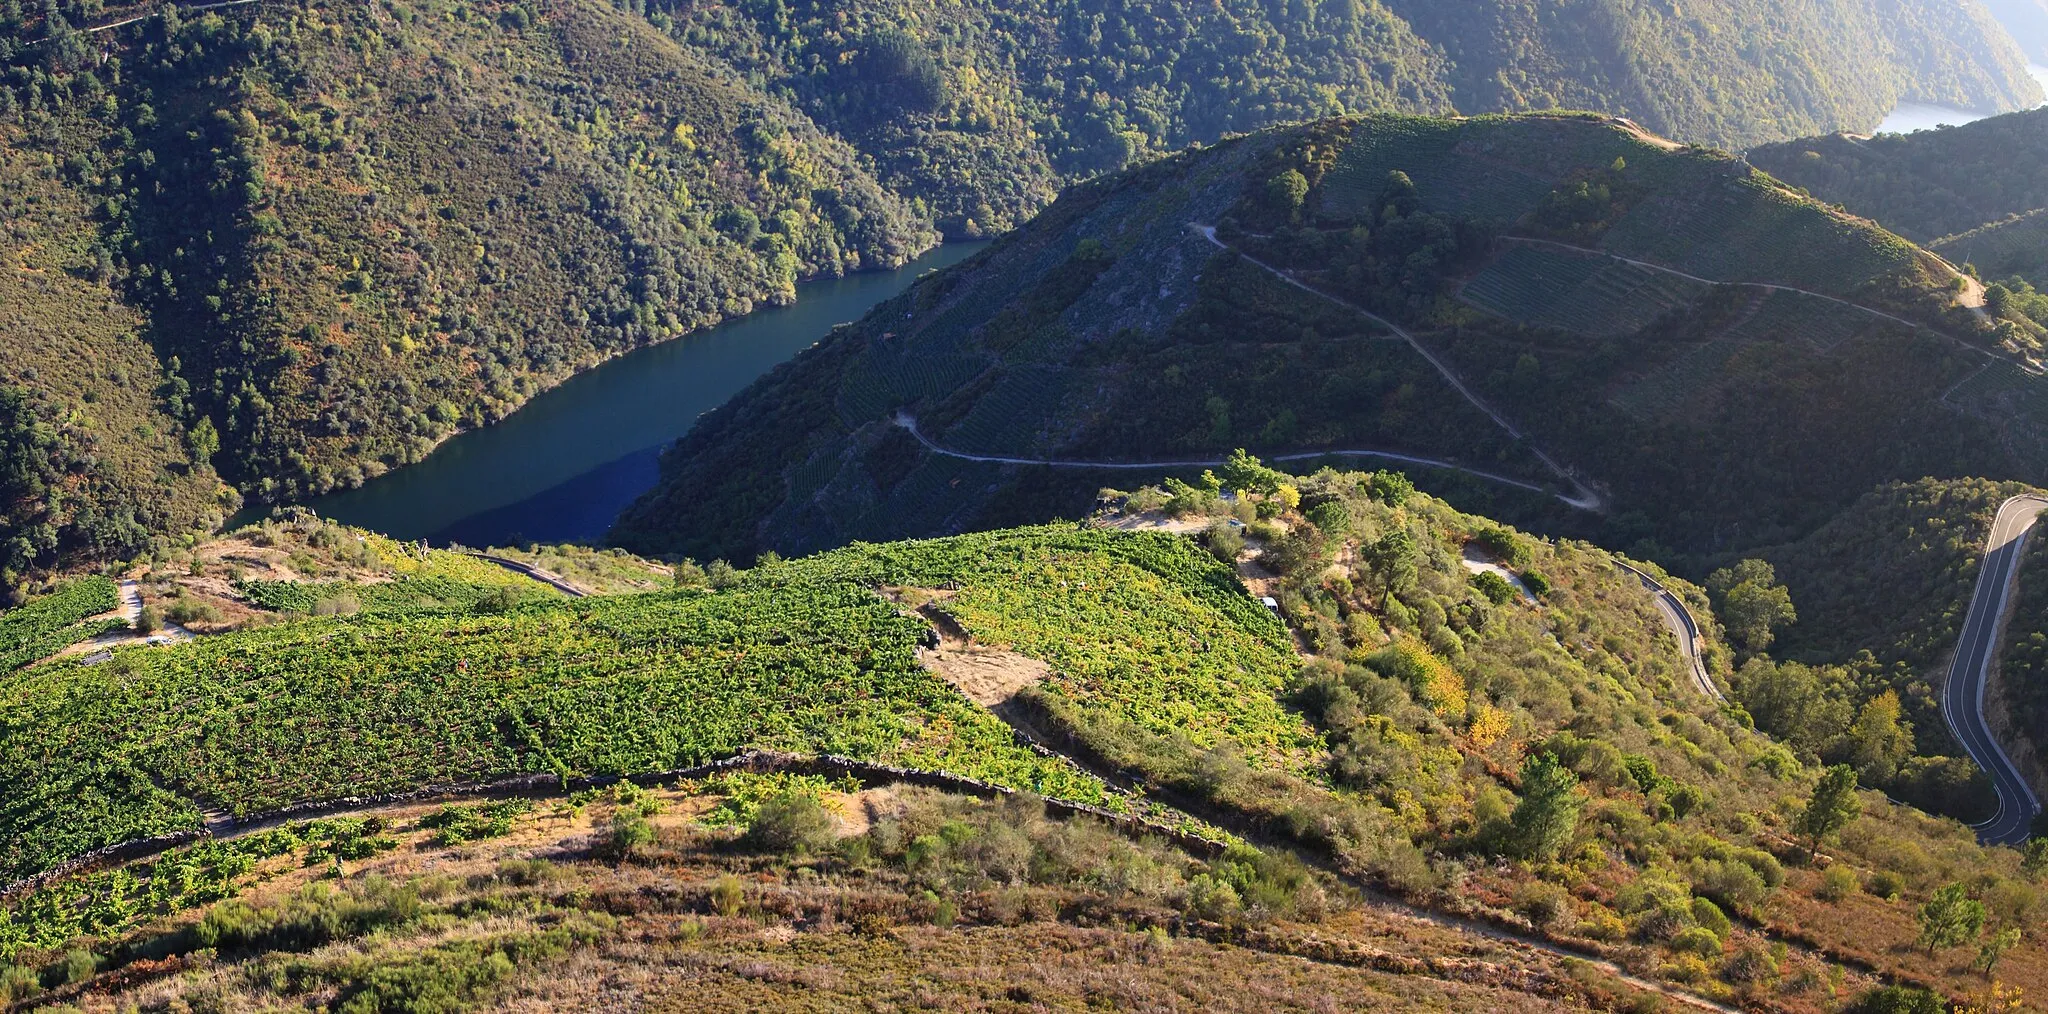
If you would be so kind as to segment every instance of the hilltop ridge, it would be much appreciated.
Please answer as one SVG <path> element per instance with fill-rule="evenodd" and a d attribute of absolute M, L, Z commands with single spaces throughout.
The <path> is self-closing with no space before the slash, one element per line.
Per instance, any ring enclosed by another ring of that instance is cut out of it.
<path fill-rule="evenodd" d="M 1797 538 L 1883 480 L 1934 475 L 2038 476 L 2024 395 L 2037 381 L 1953 295 L 1954 269 L 1904 240 L 1786 190 L 1733 157 L 1656 140 L 1630 124 L 1595 117 L 1534 116 L 1453 120 L 1371 116 L 1275 130 L 1173 158 L 1074 190 L 1027 227 L 839 331 L 710 415 L 664 456 L 662 484 L 623 515 L 612 537 L 626 547 L 707 557 L 811 550 L 853 539 L 932 534 L 1078 510 L 1115 474 L 1083 464 L 1217 460 L 1240 443 L 1266 456 L 1381 451 L 1460 467 L 1417 473 L 1511 514 L 1629 544 L 1644 539 L 1685 552 Z M 1588 518 L 1545 495 L 1585 486 L 1606 512 Z"/>

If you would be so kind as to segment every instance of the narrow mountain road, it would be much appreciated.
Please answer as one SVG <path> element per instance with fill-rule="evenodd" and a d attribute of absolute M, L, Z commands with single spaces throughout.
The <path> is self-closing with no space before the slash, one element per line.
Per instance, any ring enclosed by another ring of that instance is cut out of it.
<path fill-rule="evenodd" d="M 2000 506 L 1987 541 L 1984 560 L 1943 691 L 1942 707 L 1950 729 L 1976 763 L 1992 778 L 1999 800 L 1998 810 L 1990 819 L 1973 826 L 1984 844 L 2015 845 L 2028 839 L 2032 822 L 2041 807 L 2033 789 L 1996 741 L 1982 712 L 1986 683 L 2016 579 L 2024 543 L 2037 518 L 2048 509 L 2048 497 L 2025 495 L 2012 498 Z"/>
<path fill-rule="evenodd" d="M 1383 317 L 1353 302 L 1320 290 L 1301 281 L 1288 272 L 1240 251 L 1219 239 L 1214 226 L 1191 223 L 1191 227 L 1216 247 L 1234 253 L 1292 286 L 1357 313 L 1400 338 L 1429 363 L 1447 383 L 1471 404 L 1489 417 L 1498 427 L 1523 444 L 1550 471 L 1574 491 L 1572 496 L 1559 496 L 1565 503 L 1583 510 L 1603 512 L 1605 505 L 1600 495 L 1580 480 L 1574 471 L 1566 469 L 1502 414 L 1474 393 L 1450 368 L 1411 333 Z"/>
<path fill-rule="evenodd" d="M 1225 459 L 1199 459 L 1132 462 L 1107 462 L 1032 458 L 967 453 L 946 448 L 932 441 L 919 430 L 915 418 L 899 411 L 891 422 L 905 430 L 929 451 L 947 457 L 974 462 L 1063 468 L 1156 471 L 1177 468 L 1212 468 L 1224 465 Z M 1388 451 L 1369 449 L 1336 449 L 1274 455 L 1264 459 L 1270 462 L 1309 461 L 1329 457 L 1352 457 L 1377 459 L 1455 471 L 1489 481 L 1555 497 L 1565 504 L 1581 510 L 1598 510 L 1598 502 L 1566 495 L 1533 483 L 1440 460 Z"/>
<path fill-rule="evenodd" d="M 1618 565 L 1632 574 L 1652 593 L 1657 608 L 1676 639 L 1696 687 L 1700 692 L 1721 704 L 1728 704 L 1727 699 L 1708 673 L 1701 652 L 1704 641 L 1698 623 L 1683 600 L 1645 572 L 1618 560 Z"/>

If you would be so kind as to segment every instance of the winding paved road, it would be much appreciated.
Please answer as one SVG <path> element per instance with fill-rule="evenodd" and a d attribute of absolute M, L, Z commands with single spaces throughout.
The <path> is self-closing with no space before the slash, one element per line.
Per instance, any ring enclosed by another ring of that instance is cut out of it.
<path fill-rule="evenodd" d="M 1708 672 L 1700 652 L 1703 641 L 1698 624 L 1683 600 L 1645 572 L 1617 559 L 1617 564 L 1638 578 L 1645 588 L 1652 592 L 1657 608 L 1677 640 L 1697 688 L 1704 694 L 1724 705 L 1728 701 Z"/>
<path fill-rule="evenodd" d="M 2035 521 L 2048 507 L 2048 497 L 2025 495 L 2010 499 L 2000 506 L 1987 541 L 1984 560 L 1943 691 L 1942 707 L 1950 729 L 1976 763 L 1992 778 L 1998 796 L 1999 808 L 1991 818 L 1973 827 L 1984 844 L 2013 845 L 2026 840 L 2040 804 L 2033 789 L 1993 737 L 1983 712 L 1985 690 L 2007 604 L 2013 592 L 2024 543 Z"/>
<path fill-rule="evenodd" d="M 899 411 L 892 420 L 893 424 L 904 429 L 929 451 L 947 457 L 974 462 L 1063 468 L 1156 471 L 1178 468 L 1211 468 L 1223 465 L 1226 459 L 1209 459 L 1127 462 L 1107 462 L 1017 457 L 1011 456 L 976 454 L 949 449 L 937 444 L 921 433 L 913 416 Z M 1374 458 L 1449 470 L 1530 491 L 1554 496 L 1565 504 L 1583 510 L 1597 510 L 1597 505 L 1536 484 L 1440 460 L 1388 451 L 1365 449 L 1337 449 L 1293 453 L 1271 456 L 1264 459 L 1273 462 L 1302 461 L 1330 457 L 1351 457 Z"/>

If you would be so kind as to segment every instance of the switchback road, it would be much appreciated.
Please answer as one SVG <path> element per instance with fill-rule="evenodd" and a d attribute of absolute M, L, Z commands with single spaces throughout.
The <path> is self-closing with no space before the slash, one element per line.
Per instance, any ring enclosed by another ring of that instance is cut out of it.
<path fill-rule="evenodd" d="M 2048 497 L 2025 495 L 2010 499 L 2000 506 L 1987 541 L 1984 560 L 1943 692 L 1942 707 L 1950 729 L 1976 763 L 1993 779 L 1999 806 L 1993 817 L 1973 827 L 1985 844 L 2012 845 L 2025 841 L 2040 805 L 2033 789 L 1996 741 L 1984 717 L 1983 704 L 1989 668 L 1993 664 L 2005 609 L 2013 590 L 2025 540 L 2036 520 L 2048 507 Z"/>
<path fill-rule="evenodd" d="M 1518 441 L 1562 482 L 1573 489 L 1573 495 L 1558 497 L 1575 508 L 1605 513 L 1605 501 L 1573 471 L 1564 467 L 1501 413 L 1468 388 L 1455 372 L 1409 331 L 1360 305 L 1307 284 L 1289 272 L 1236 249 L 1218 238 L 1216 226 L 1190 223 L 1192 229 L 1216 247 L 1233 253 L 1291 286 L 1351 310 L 1403 340 L 1433 368 L 1447 384 L 1473 406 L 1486 415 L 1502 430 Z"/>

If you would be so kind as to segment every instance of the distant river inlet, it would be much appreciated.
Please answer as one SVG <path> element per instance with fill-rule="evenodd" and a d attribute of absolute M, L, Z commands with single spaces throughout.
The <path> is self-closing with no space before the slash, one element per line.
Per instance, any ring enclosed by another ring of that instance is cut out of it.
<path fill-rule="evenodd" d="M 1876 129 L 1876 133 L 1907 133 L 1935 128 L 1942 125 L 1957 126 L 1985 118 L 1990 114 L 1980 113 L 1937 105 L 1916 103 L 1900 103 Z M 2029 64 L 2028 72 L 2048 93 L 2048 68 L 2038 64 Z"/>
<path fill-rule="evenodd" d="M 481 546 L 596 539 L 631 500 L 655 484 L 659 450 L 684 434 L 699 415 L 718 406 L 757 378 L 822 338 L 839 322 L 858 319 L 876 304 L 901 292 L 923 273 L 966 259 L 986 242 L 948 243 L 895 271 L 863 273 L 800 284 L 794 306 L 763 309 L 709 331 L 638 350 L 608 361 L 542 394 L 496 425 L 457 435 L 424 460 L 350 489 L 305 502 L 320 515 L 405 539 L 423 538 Z"/>

